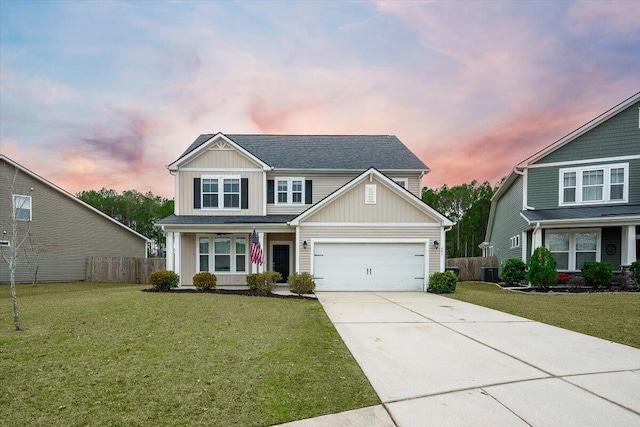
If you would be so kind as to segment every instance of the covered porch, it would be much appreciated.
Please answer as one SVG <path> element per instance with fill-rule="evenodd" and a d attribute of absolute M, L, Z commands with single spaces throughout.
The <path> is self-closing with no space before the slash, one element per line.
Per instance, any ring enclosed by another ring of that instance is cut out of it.
<path fill-rule="evenodd" d="M 258 273 L 268 270 L 281 272 L 285 284 L 288 275 L 294 272 L 297 253 L 295 228 L 287 223 L 294 217 L 278 215 L 253 217 L 243 216 L 226 217 L 220 216 L 174 216 L 162 221 L 162 226 L 167 237 L 166 248 L 167 270 L 175 271 L 180 277 L 180 286 L 193 285 L 193 277 L 197 272 L 206 271 L 215 273 L 218 287 L 246 287 L 246 276 L 250 273 Z M 254 229 L 262 252 L 262 265 L 251 261 L 251 248 L 252 236 Z"/>

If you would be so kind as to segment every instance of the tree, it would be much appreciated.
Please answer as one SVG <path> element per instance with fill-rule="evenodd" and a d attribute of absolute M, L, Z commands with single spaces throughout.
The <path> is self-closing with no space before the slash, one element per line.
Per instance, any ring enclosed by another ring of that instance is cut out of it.
<path fill-rule="evenodd" d="M 28 198 L 18 198 L 12 196 L 11 211 L 10 219 L 8 225 L 9 230 L 3 229 L 3 241 L 7 243 L 0 246 L 0 255 L 9 268 L 10 288 L 13 308 L 14 322 L 15 330 L 20 331 L 22 328 L 19 315 L 15 278 L 15 273 L 19 263 L 19 254 L 22 247 L 28 240 L 30 233 L 31 221 L 26 221 L 19 219 L 17 213 L 27 208 Z M 18 169 L 16 168 L 11 180 L 8 179 L 8 187 L 11 195 L 16 194 L 16 185 L 18 174 Z"/>
<path fill-rule="evenodd" d="M 487 181 L 480 184 L 475 180 L 468 184 L 463 184 L 450 188 L 446 184 L 438 189 L 423 188 L 422 195 L 423 201 L 456 223 L 450 232 L 451 238 L 447 239 L 446 252 L 447 257 L 476 256 L 482 255 L 478 246 L 484 239 L 488 221 L 491 199 L 495 191 Z"/>
<path fill-rule="evenodd" d="M 149 255 L 163 256 L 166 237 L 160 228 L 155 227 L 155 222 L 172 214 L 174 210 L 174 201 L 155 195 L 151 192 L 141 193 L 136 190 L 128 190 L 119 195 L 116 190 L 103 188 L 99 191 L 91 190 L 78 193 L 77 197 L 81 200 L 143 235 L 155 241 L 155 253 Z"/>

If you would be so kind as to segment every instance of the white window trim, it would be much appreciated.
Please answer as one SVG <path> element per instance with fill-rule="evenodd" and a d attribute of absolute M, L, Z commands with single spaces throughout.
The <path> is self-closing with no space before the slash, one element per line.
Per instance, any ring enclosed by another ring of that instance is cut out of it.
<path fill-rule="evenodd" d="M 408 178 L 390 178 L 399 185 L 406 189 L 408 189 Z M 402 184 L 399 183 L 402 182 Z"/>
<path fill-rule="evenodd" d="M 559 206 L 573 206 L 588 205 L 609 204 L 628 203 L 629 181 L 629 163 L 618 163 L 616 164 L 594 165 L 559 169 Z M 582 201 L 582 191 L 583 190 L 582 175 L 584 171 L 603 170 L 604 177 L 603 188 L 603 200 Z M 616 169 L 620 168 L 624 170 L 624 179 L 623 198 L 620 200 L 610 200 L 611 178 L 611 169 Z M 564 174 L 572 172 L 576 174 L 576 198 L 575 202 L 564 202 Z"/>
<path fill-rule="evenodd" d="M 0 247 L 11 247 L 11 245 L 10 241 L 6 240 L 0 240 Z"/>
<path fill-rule="evenodd" d="M 521 247 L 521 237 L 520 235 L 516 235 L 510 238 L 510 249 L 516 249 Z"/>
<path fill-rule="evenodd" d="M 12 197 L 13 210 L 12 211 L 12 217 L 18 221 L 32 221 L 33 204 L 32 203 L 32 196 L 23 195 L 19 194 L 13 194 Z M 24 219 L 20 219 L 15 217 L 16 211 L 18 209 L 23 209 L 25 208 L 21 206 L 19 207 L 16 206 L 16 197 L 20 197 L 24 198 L 28 200 L 29 208 L 29 218 L 28 220 Z"/>
<path fill-rule="evenodd" d="M 274 177 L 274 204 L 279 205 L 305 205 L 306 198 L 305 189 L 306 191 L 305 177 Z M 301 181 L 302 192 L 301 201 L 300 203 L 293 203 L 293 187 L 292 185 L 293 181 Z M 279 202 L 278 193 L 278 181 L 287 181 L 287 202 Z"/>
<path fill-rule="evenodd" d="M 558 269 L 558 271 L 565 272 L 570 272 L 579 271 L 576 267 L 576 260 L 575 239 L 575 235 L 579 233 L 597 233 L 596 250 L 595 248 L 597 262 L 601 262 L 601 245 L 602 241 L 601 230 L 599 227 L 594 229 L 549 229 L 545 234 L 545 247 L 549 249 L 549 243 L 548 238 L 549 234 L 560 234 L 569 233 L 569 252 L 568 269 Z"/>
<path fill-rule="evenodd" d="M 226 275 L 249 274 L 250 239 L 250 235 L 241 234 L 235 235 L 227 235 L 221 236 L 214 234 L 196 234 L 196 272 L 200 272 L 200 259 L 199 244 L 200 238 L 204 237 L 209 239 L 209 255 L 210 272 L 216 275 Z M 215 271 L 215 237 L 222 238 L 230 238 L 231 242 L 231 252 L 223 255 L 230 255 L 230 271 L 226 272 L 219 271 Z M 245 245 L 245 271 L 237 271 L 236 238 L 243 238 L 246 240 Z"/>
<path fill-rule="evenodd" d="M 200 205 L 202 210 L 223 210 L 230 211 L 241 210 L 242 198 L 242 180 L 240 175 L 201 175 L 200 193 L 201 203 Z M 239 202 L 238 207 L 224 207 L 224 179 L 237 179 L 239 183 Z M 203 182 L 206 179 L 217 180 L 218 182 L 218 207 L 204 207 L 204 201 Z"/>

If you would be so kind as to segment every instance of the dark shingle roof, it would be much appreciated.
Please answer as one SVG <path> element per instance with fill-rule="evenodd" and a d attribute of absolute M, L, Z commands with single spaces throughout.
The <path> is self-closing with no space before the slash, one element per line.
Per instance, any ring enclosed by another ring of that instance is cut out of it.
<path fill-rule="evenodd" d="M 283 224 L 289 222 L 298 215 L 278 215 L 256 216 L 222 216 L 188 215 L 171 215 L 156 222 L 156 225 L 210 225 L 233 224 Z"/>
<path fill-rule="evenodd" d="M 364 170 L 372 167 L 383 170 L 428 170 L 427 166 L 419 159 L 396 137 L 392 135 L 265 135 L 232 134 L 224 135 L 270 166 L 281 169 L 333 169 Z M 198 137 L 180 157 L 183 157 L 199 147 L 216 134 L 205 134 Z"/>
<path fill-rule="evenodd" d="M 550 209 L 536 210 L 525 210 L 521 212 L 530 222 L 560 220 L 583 219 L 602 219 L 613 218 L 621 216 L 633 216 L 640 215 L 640 205 L 618 205 L 614 206 L 599 206 L 568 208 Z"/>

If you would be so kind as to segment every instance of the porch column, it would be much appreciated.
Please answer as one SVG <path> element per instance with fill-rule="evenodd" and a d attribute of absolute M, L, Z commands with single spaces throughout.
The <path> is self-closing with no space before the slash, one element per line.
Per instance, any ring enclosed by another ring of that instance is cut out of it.
<path fill-rule="evenodd" d="M 174 272 L 179 275 L 181 274 L 181 234 L 178 232 L 174 232 L 174 255 L 175 259 L 173 269 Z M 182 282 L 182 277 L 178 285 L 181 286 Z"/>
<path fill-rule="evenodd" d="M 532 255 L 535 250 L 537 248 L 543 246 L 542 231 L 543 230 L 538 227 L 537 226 L 533 233 L 531 252 Z"/>
<path fill-rule="evenodd" d="M 165 255 L 166 261 L 166 270 L 173 271 L 174 265 L 174 239 L 173 232 L 166 232 L 166 245 L 165 249 L 166 253 Z"/>
<path fill-rule="evenodd" d="M 636 255 L 636 240 L 635 225 L 628 225 L 626 226 L 622 226 L 621 257 L 621 265 L 629 265 L 637 260 Z"/>
<path fill-rule="evenodd" d="M 265 266 L 267 261 L 267 249 L 265 246 L 264 241 L 265 233 L 263 232 L 259 232 L 258 235 L 259 242 L 263 252 L 263 264 L 258 266 L 258 272 L 262 274 L 265 270 Z"/>

